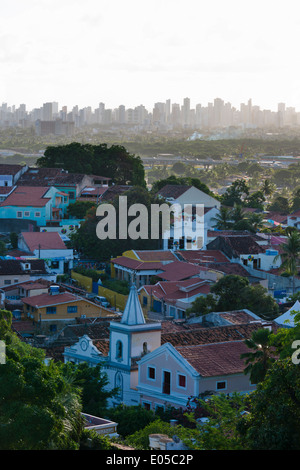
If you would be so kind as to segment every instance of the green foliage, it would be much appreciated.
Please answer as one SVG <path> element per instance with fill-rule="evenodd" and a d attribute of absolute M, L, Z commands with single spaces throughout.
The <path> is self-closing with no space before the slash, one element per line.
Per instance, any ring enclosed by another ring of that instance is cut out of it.
<path fill-rule="evenodd" d="M 129 293 L 129 284 L 127 281 L 123 280 L 124 281 L 120 280 L 110 279 L 112 280 L 104 280 L 102 283 L 103 287 L 107 288 L 117 293 L 124 295 L 128 295 Z"/>
<path fill-rule="evenodd" d="M 79 450 L 111 450 L 114 448 L 113 447 L 108 437 L 100 435 L 95 431 L 94 430 L 90 430 L 84 429 L 81 435 L 80 442 L 80 446 Z"/>
<path fill-rule="evenodd" d="M 191 437 L 183 439 L 189 448 L 199 450 L 244 450 L 248 447 L 244 438 L 239 431 L 240 422 L 244 419 L 242 413 L 245 411 L 246 405 L 245 397 L 237 393 L 233 393 L 230 397 L 224 394 L 214 395 L 207 400 L 199 400 L 200 404 L 205 410 L 209 420 L 197 426 L 197 430 L 192 433 Z M 192 421 L 195 418 L 191 417 Z"/>
<path fill-rule="evenodd" d="M 248 197 L 249 193 L 249 188 L 246 182 L 242 179 L 238 179 L 232 183 L 226 191 L 221 198 L 221 201 L 224 206 L 234 207 L 234 205 L 242 206 L 243 205 L 246 198 Z"/>
<path fill-rule="evenodd" d="M 73 378 L 74 383 L 81 391 L 81 400 L 83 412 L 89 414 L 96 416 L 101 416 L 107 411 L 107 400 L 115 395 L 116 391 L 115 389 L 108 391 L 107 388 L 108 382 L 107 375 L 102 372 L 100 363 L 93 367 L 91 367 L 85 362 L 78 365 L 75 365 L 71 363 L 67 363 L 63 367 L 64 374 Z"/>
<path fill-rule="evenodd" d="M 107 392 L 107 376 L 101 372 L 100 366 L 91 368 L 85 363 L 76 366 L 70 363 L 64 364 L 59 362 L 46 365 L 44 350 L 35 348 L 23 342 L 11 330 L 11 312 L 0 310 L 0 339 L 6 342 L 6 363 L 0 366 L 0 450 L 76 450 L 80 448 L 80 444 L 84 437 L 83 421 L 81 414 L 83 405 L 86 412 L 98 415 L 105 411 L 108 397 L 113 396 L 115 390 Z M 94 442 L 93 447 L 98 448 L 106 448 L 106 443 Z"/>
<path fill-rule="evenodd" d="M 148 239 L 139 238 L 135 240 L 129 237 L 125 239 L 120 238 L 119 213 L 119 197 L 112 202 L 116 212 L 116 239 L 107 238 L 101 241 L 97 236 L 96 229 L 98 224 L 102 218 L 96 215 L 96 208 L 91 208 L 87 213 L 85 221 L 76 232 L 71 237 L 71 241 L 73 248 L 82 253 L 87 257 L 95 259 L 99 261 L 108 261 L 113 257 L 121 255 L 124 251 L 132 249 L 140 250 L 147 249 L 147 250 L 160 248 L 160 241 L 156 239 L 151 239 L 151 204 L 161 204 L 161 200 L 146 189 L 139 186 L 126 191 L 123 195 L 127 197 L 127 208 L 136 203 L 142 204 L 148 209 Z M 133 220 L 135 222 L 136 216 L 128 216 L 127 228 Z"/>
<path fill-rule="evenodd" d="M 93 144 L 81 144 L 76 141 L 66 145 L 50 146 L 45 150 L 44 155 L 37 160 L 37 165 L 41 167 L 56 168 L 56 167 L 63 168 L 71 173 L 79 173 L 90 174 L 109 177 L 117 184 L 129 184 L 137 186 L 145 186 L 144 169 L 141 159 L 129 153 L 123 146 L 115 145 L 109 147 L 105 144 L 91 145 Z"/>
<path fill-rule="evenodd" d="M 248 353 L 241 354 L 241 358 L 245 359 L 245 363 L 247 367 L 243 370 L 245 374 L 250 374 L 251 383 L 256 384 L 264 380 L 266 374 L 271 365 L 275 361 L 274 352 L 270 344 L 270 340 L 272 333 L 267 329 L 263 328 L 253 332 L 251 338 L 245 340 L 245 343 L 250 350 Z"/>
<path fill-rule="evenodd" d="M 290 202 L 288 198 L 283 196 L 277 195 L 276 195 L 271 203 L 268 205 L 267 210 L 270 211 L 278 212 L 284 215 L 288 215 L 291 211 Z"/>
<path fill-rule="evenodd" d="M 93 281 L 97 282 L 101 276 L 101 273 L 98 271 L 94 269 L 88 268 L 83 267 L 85 266 L 77 266 L 73 268 L 73 271 L 84 276 L 92 278 Z"/>
<path fill-rule="evenodd" d="M 59 366 L 52 364 L 48 366 L 40 359 L 27 354 L 23 356 L 16 355 L 10 346 L 7 349 L 7 357 L 6 364 L 0 367 L 0 449 L 8 450 L 78 449 L 79 438 L 82 428 L 82 422 L 80 413 L 81 409 L 78 390 L 70 384 L 61 373 Z"/>
<path fill-rule="evenodd" d="M 155 420 L 155 415 L 151 410 L 147 410 L 140 405 L 136 406 L 127 406 L 122 404 L 117 407 L 109 409 L 107 413 L 110 419 L 118 423 L 118 433 L 123 437 L 129 436 L 129 435 L 134 433 L 138 433 L 150 423 Z"/>
<path fill-rule="evenodd" d="M 147 425 L 139 430 L 137 430 L 130 435 L 126 436 L 126 444 L 133 447 L 138 450 L 149 450 L 149 434 L 162 434 L 166 435 L 171 438 L 176 434 L 178 437 L 189 436 L 193 435 L 193 430 L 186 429 L 181 426 L 177 426 L 175 430 L 170 424 L 158 419 L 156 419 Z"/>
<path fill-rule="evenodd" d="M 287 276 L 291 276 L 293 280 L 293 294 L 295 290 L 295 277 L 298 273 L 298 266 L 300 255 L 300 235 L 298 231 L 293 229 L 289 229 L 291 230 L 287 230 L 287 241 L 281 245 L 281 253 L 274 258 L 275 262 L 280 256 L 281 260 L 281 268 L 284 269 Z"/>
<path fill-rule="evenodd" d="M 264 318 L 268 319 L 272 319 L 276 317 L 278 313 L 278 306 L 273 298 L 267 294 L 267 290 L 260 285 L 250 285 L 248 278 L 236 275 L 226 275 L 217 281 L 211 288 L 211 294 L 215 297 L 209 296 L 203 299 L 197 299 L 193 302 L 192 306 L 188 311 L 188 313 L 204 314 L 213 311 L 222 311 L 231 310 L 248 309 L 254 313 L 260 315 Z"/>
<path fill-rule="evenodd" d="M 84 219 L 88 210 L 96 205 L 95 202 L 91 201 L 76 201 L 76 202 L 69 205 L 67 209 L 67 212 L 70 218 Z"/>
<path fill-rule="evenodd" d="M 16 249 L 18 246 L 18 234 L 14 232 L 11 232 L 10 235 L 10 242 L 12 246 L 13 249 Z"/>
<path fill-rule="evenodd" d="M 7 252 L 6 243 L 5 245 L 4 241 L 0 240 L 0 256 L 5 256 Z"/>
<path fill-rule="evenodd" d="M 196 299 L 194 301 L 191 308 L 187 309 L 186 314 L 189 315 L 193 313 L 196 313 L 201 315 L 205 315 L 214 311 L 216 311 L 218 303 L 214 296 L 211 294 L 206 295 L 208 296 L 200 296 Z"/>
<path fill-rule="evenodd" d="M 240 428 L 240 432 L 246 439 L 251 450 L 300 450 L 300 443 L 300 370 L 299 366 L 292 363 L 290 359 L 285 360 L 277 360 L 267 374 L 263 382 L 259 383 L 255 392 L 250 395 L 250 413 L 246 420 Z"/>

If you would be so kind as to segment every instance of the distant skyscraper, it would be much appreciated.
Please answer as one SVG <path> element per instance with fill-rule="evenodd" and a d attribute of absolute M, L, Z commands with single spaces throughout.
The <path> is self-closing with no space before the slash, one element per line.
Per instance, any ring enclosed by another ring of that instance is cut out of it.
<path fill-rule="evenodd" d="M 52 102 L 48 102 L 43 104 L 42 113 L 42 120 L 45 121 L 52 121 L 53 117 L 53 104 Z"/>

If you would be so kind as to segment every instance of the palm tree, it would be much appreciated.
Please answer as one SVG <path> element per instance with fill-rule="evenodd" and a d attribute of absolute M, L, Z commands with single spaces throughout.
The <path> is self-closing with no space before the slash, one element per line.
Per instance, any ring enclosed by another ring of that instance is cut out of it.
<path fill-rule="evenodd" d="M 263 228 L 264 224 L 263 220 L 264 220 L 263 214 L 252 212 L 254 213 L 250 213 L 247 217 L 247 220 L 249 223 L 252 229 L 251 231 L 256 232 L 260 229 Z"/>
<path fill-rule="evenodd" d="M 276 188 L 276 185 L 273 183 L 272 183 L 270 179 L 265 179 L 262 184 L 261 186 L 261 190 L 264 194 L 266 196 L 271 196 L 274 192 Z"/>
<path fill-rule="evenodd" d="M 298 263 L 300 256 L 300 235 L 298 231 L 294 229 L 287 231 L 287 242 L 281 245 L 282 252 L 275 256 L 274 261 L 276 261 L 280 258 L 282 262 L 281 266 L 285 269 L 285 273 L 289 276 L 292 276 L 293 282 L 293 295 L 295 291 L 295 277 L 298 273 Z"/>
<path fill-rule="evenodd" d="M 272 356 L 272 351 L 269 340 L 271 333 L 268 329 L 264 328 L 256 330 L 252 333 L 252 337 L 243 342 L 254 352 L 249 352 L 241 354 L 241 359 L 246 359 L 245 363 L 247 366 L 244 370 L 244 374 L 250 374 L 250 379 L 252 383 L 256 384 L 264 380 L 266 374 L 269 368 L 276 359 Z"/>
<path fill-rule="evenodd" d="M 216 216 L 212 218 L 212 222 L 213 221 L 217 222 L 212 226 L 219 230 L 227 230 L 231 228 L 232 228 L 232 214 L 231 209 L 228 208 L 224 206 L 221 206 L 219 212 Z"/>
<path fill-rule="evenodd" d="M 235 204 L 233 209 L 231 212 L 231 216 L 234 223 L 235 224 L 236 224 L 244 220 L 245 218 L 245 212 L 244 208 L 240 205 L 239 204 Z"/>

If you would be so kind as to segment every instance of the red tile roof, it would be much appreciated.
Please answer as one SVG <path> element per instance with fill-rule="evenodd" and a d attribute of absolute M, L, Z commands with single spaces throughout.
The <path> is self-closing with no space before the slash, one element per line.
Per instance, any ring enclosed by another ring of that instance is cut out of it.
<path fill-rule="evenodd" d="M 143 286 L 148 295 L 153 295 L 158 299 L 162 299 L 170 301 L 175 300 L 192 297 L 198 294 L 208 294 L 210 291 L 211 283 L 204 281 L 199 278 L 194 278 L 181 281 L 161 281 L 153 285 L 147 285 Z"/>
<path fill-rule="evenodd" d="M 141 251 L 137 250 L 139 251 L 135 251 L 135 253 L 140 260 L 145 261 L 173 261 L 177 260 L 177 258 L 172 251 L 168 250 L 145 250 Z"/>
<path fill-rule="evenodd" d="M 16 164 L 0 164 L 0 174 L 3 175 L 14 175 L 18 173 L 23 167 L 22 165 Z"/>
<path fill-rule="evenodd" d="M 31 252 L 38 249 L 47 250 L 47 249 L 51 250 L 66 249 L 66 246 L 63 241 L 58 232 L 22 232 L 21 235 L 23 237 L 26 244 Z"/>
<path fill-rule="evenodd" d="M 230 263 L 230 262 L 226 256 L 219 250 L 183 250 L 178 252 L 178 255 L 185 259 L 185 260 L 190 262 L 193 263 L 212 263 L 219 262 L 226 263 L 224 262 Z"/>
<path fill-rule="evenodd" d="M 173 198 L 175 199 L 179 197 L 192 187 L 191 185 L 166 185 L 158 191 L 159 195 L 165 198 Z"/>
<path fill-rule="evenodd" d="M 163 267 L 162 263 L 158 262 L 142 262 L 138 260 L 126 257 L 127 256 L 121 256 L 110 261 L 114 264 L 130 269 L 137 270 L 159 270 Z"/>
<path fill-rule="evenodd" d="M 175 325 L 175 329 L 169 326 L 170 322 L 162 322 L 167 324 L 162 329 L 161 340 L 162 344 L 169 342 L 174 346 L 191 346 L 195 345 L 216 343 L 228 341 L 239 341 L 251 338 L 253 332 L 263 327 L 261 323 L 257 322 L 247 323 L 239 323 L 231 325 L 208 327 L 204 327 L 200 324 L 195 323 L 193 324 L 189 324 Z"/>
<path fill-rule="evenodd" d="M 15 190 L 2 202 L 1 202 L 0 206 L 4 207 L 5 206 L 16 206 L 25 207 L 29 206 L 36 207 L 44 207 L 50 200 L 50 198 L 44 198 L 45 194 L 49 191 L 49 187 L 41 187 L 19 186 L 15 188 Z"/>
<path fill-rule="evenodd" d="M 244 373 L 245 365 L 245 361 L 240 357 L 244 352 L 249 352 L 249 348 L 245 345 L 244 341 L 226 341 L 228 342 L 197 345 L 191 346 L 177 346 L 176 349 L 194 368 L 201 376 L 206 377 L 219 376 Z"/>
<path fill-rule="evenodd" d="M 78 301 L 83 299 L 71 293 L 65 292 L 61 293 L 52 295 L 48 293 L 45 293 L 31 297 L 22 298 L 22 302 L 31 306 L 36 307 L 36 306 L 40 308 L 45 306 L 56 305 L 63 303 L 68 303 Z"/>
<path fill-rule="evenodd" d="M 163 266 L 163 272 L 156 275 L 160 278 L 167 281 L 177 281 L 186 279 L 196 275 L 201 271 L 199 267 L 189 263 L 180 261 L 175 261 Z"/>

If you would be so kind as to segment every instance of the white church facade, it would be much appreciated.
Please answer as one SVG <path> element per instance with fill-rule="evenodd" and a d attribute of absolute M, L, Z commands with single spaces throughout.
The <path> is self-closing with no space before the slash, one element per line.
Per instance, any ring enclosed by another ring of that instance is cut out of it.
<path fill-rule="evenodd" d="M 106 342 L 106 348 L 97 348 L 92 339 L 85 335 L 81 337 L 77 343 L 64 349 L 64 362 L 70 361 L 77 364 L 84 361 L 93 366 L 100 363 L 103 371 L 108 377 L 109 390 L 118 388 L 118 394 L 108 401 L 109 407 L 122 403 L 128 406 L 135 406 L 140 404 L 153 411 L 158 407 L 185 407 L 191 397 L 196 397 L 208 391 L 215 393 L 249 393 L 255 389 L 255 385 L 251 384 L 249 376 L 244 374 L 245 365 L 240 354 L 249 351 L 243 340 L 229 340 L 224 342 L 205 344 L 194 343 L 190 346 L 183 341 L 183 345 L 174 347 L 171 343 L 162 343 L 160 322 L 150 322 L 145 320 L 135 284 L 130 290 L 126 306 L 120 321 L 110 321 L 109 338 L 100 341 Z M 107 350 L 108 340 L 109 344 L 108 352 L 103 353 L 99 350 Z"/>
<path fill-rule="evenodd" d="M 71 347 L 65 348 L 64 357 L 65 362 L 71 361 L 77 363 L 84 361 L 89 363 L 91 366 L 101 363 L 103 372 L 107 374 L 110 389 L 118 387 L 118 395 L 113 398 L 109 401 L 109 406 L 114 406 L 120 403 L 124 403 L 130 406 L 138 405 L 140 401 L 137 387 L 138 383 L 138 361 L 148 353 L 160 347 L 161 343 L 161 324 L 158 322 L 146 322 L 143 313 L 138 296 L 136 286 L 132 285 L 126 306 L 120 321 L 110 321 L 109 353 L 106 357 L 95 347 L 92 340 L 86 335 L 79 339 L 77 343 Z"/>

